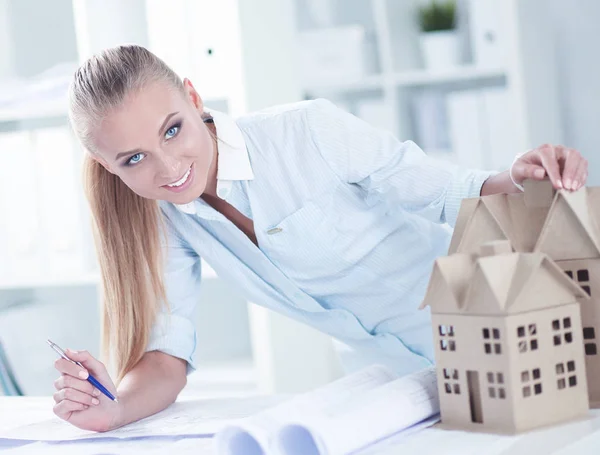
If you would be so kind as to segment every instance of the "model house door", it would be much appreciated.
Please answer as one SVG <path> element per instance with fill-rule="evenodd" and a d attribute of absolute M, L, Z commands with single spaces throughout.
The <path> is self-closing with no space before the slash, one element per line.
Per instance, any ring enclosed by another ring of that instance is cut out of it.
<path fill-rule="evenodd" d="M 479 379 L 479 375 L 477 371 L 467 371 L 467 381 L 469 397 L 469 402 L 472 422 L 477 423 L 483 423 L 483 419 L 482 404 L 481 396 Z"/>

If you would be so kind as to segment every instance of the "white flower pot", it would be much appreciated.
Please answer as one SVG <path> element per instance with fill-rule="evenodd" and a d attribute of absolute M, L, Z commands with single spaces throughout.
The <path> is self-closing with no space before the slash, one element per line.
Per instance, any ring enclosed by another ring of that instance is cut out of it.
<path fill-rule="evenodd" d="M 430 69 L 445 69 L 454 67 L 460 64 L 460 53 L 458 32 L 454 31 L 437 31 L 431 32 L 421 33 L 420 38 L 421 51 L 425 68 Z"/>

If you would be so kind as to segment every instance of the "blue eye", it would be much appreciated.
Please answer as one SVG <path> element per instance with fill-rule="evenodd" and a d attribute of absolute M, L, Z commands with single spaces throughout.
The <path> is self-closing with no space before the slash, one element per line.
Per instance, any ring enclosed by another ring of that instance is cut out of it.
<path fill-rule="evenodd" d="M 178 133 L 182 124 L 178 123 L 172 126 L 166 131 L 165 136 L 166 139 L 170 139 L 176 136 Z"/>
<path fill-rule="evenodd" d="M 138 153 L 134 155 L 127 161 L 127 165 L 131 165 L 139 163 L 143 158 L 141 153 Z"/>

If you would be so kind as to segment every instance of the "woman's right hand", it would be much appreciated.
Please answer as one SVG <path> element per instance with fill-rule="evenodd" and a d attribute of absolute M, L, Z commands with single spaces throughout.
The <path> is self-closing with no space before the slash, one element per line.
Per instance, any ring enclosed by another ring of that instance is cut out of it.
<path fill-rule="evenodd" d="M 82 429 L 101 432 L 120 427 L 119 418 L 122 405 L 111 400 L 87 381 L 88 374 L 92 374 L 100 383 L 116 397 L 117 391 L 104 365 L 86 351 L 75 351 L 67 350 L 66 353 L 70 359 L 81 363 L 85 369 L 66 360 L 61 358 L 55 362 L 56 369 L 62 374 L 54 383 L 57 392 L 53 396 L 55 401 L 54 412 L 58 417 Z"/>

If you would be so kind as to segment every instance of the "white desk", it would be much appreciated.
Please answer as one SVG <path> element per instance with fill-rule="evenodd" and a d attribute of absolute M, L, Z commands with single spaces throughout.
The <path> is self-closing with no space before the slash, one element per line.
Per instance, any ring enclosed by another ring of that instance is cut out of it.
<path fill-rule="evenodd" d="M 482 455 L 579 455 L 598 454 L 600 450 L 600 410 L 593 410 L 587 419 L 531 432 L 515 437 L 445 431 L 434 427 L 414 434 L 389 439 L 372 448 L 362 451 L 360 455 L 412 455 L 427 455 L 431 453 L 438 455 Z M 51 397 L 0 397 L 0 432 L 19 426 L 53 418 Z M 193 449 L 188 452 L 200 455 L 212 453 L 212 446 L 207 438 L 197 438 L 182 440 L 175 438 L 162 438 L 151 442 L 138 440 L 124 441 L 115 441 L 110 454 L 153 453 L 181 453 L 180 448 Z M 93 443 L 74 441 L 60 447 L 55 447 L 56 451 L 48 451 L 48 453 L 76 454 L 83 455 L 95 453 Z M 0 452 L 15 446 L 14 442 L 0 440 Z M 434 451 L 424 450 L 424 447 L 436 447 Z M 38 453 L 35 446 L 31 445 L 32 453 Z"/>

